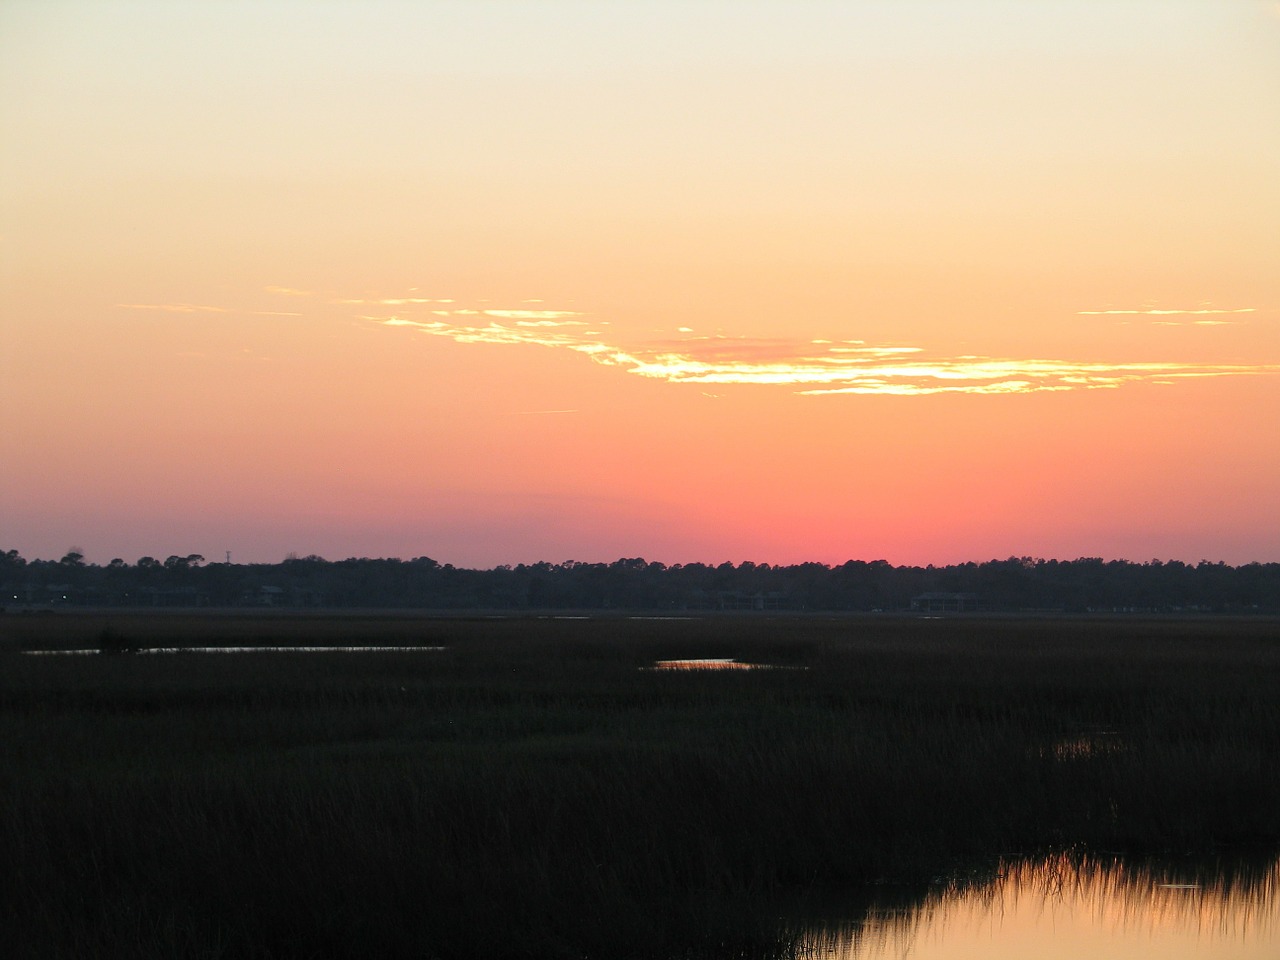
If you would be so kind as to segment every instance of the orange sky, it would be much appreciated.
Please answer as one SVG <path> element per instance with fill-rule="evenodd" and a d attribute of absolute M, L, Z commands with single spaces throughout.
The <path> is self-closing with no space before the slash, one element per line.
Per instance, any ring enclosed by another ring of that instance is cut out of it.
<path fill-rule="evenodd" d="M 1280 4 L 1252 0 L 994 2 L 633 2 L 102 3 L 12 0 L 0 6 L 0 547 L 47 558 L 81 546 L 92 561 L 175 553 L 274 561 L 288 553 L 428 557 L 465 566 L 570 559 L 952 562 L 1014 555 L 1280 561 Z"/>

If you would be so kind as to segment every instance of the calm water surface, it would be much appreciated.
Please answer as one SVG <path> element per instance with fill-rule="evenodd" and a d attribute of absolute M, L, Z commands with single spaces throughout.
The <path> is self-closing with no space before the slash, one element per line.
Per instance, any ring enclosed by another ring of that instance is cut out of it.
<path fill-rule="evenodd" d="M 1280 862 L 1132 865 L 1118 859 L 1061 857 L 1032 863 L 1003 865 L 989 882 L 943 886 L 912 904 L 875 907 L 856 918 L 831 917 L 801 923 L 801 956 L 824 960 L 865 960 L 895 958 L 918 960 L 1026 960 L 1140 960 L 1146 958 L 1165 960 L 1275 960 L 1280 957 Z"/>

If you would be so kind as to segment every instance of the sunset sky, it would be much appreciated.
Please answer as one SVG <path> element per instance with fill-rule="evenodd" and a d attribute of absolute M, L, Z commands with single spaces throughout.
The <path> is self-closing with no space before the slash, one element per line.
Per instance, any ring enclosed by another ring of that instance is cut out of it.
<path fill-rule="evenodd" d="M 86 2 L 3 0 L 0 4 L 0 548 L 51 559 L 79 546 L 91 562 L 191 553 L 249 563 L 298 555 L 430 557 L 460 566 L 567 560 L 946 563 L 1016 556 L 1280 561 L 1280 3 L 1257 0 L 1022 0 L 331 2 Z"/>

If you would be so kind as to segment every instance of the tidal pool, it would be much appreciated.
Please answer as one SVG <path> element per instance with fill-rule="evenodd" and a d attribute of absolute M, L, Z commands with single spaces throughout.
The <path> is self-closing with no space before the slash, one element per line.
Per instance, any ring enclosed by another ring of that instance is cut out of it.
<path fill-rule="evenodd" d="M 667 671 L 709 671 L 768 670 L 809 670 L 807 666 L 769 664 L 742 662 L 732 658 L 696 658 L 690 659 L 658 660 L 650 667 L 640 668 L 644 670 Z"/>
<path fill-rule="evenodd" d="M 940 886 L 912 902 L 883 902 L 854 917 L 802 921 L 795 955 L 823 960 L 979 960 L 1024 960 L 1030 956 L 1042 960 L 1140 960 L 1273 960 L 1280 955 L 1280 861 L 1127 863 L 1119 858 L 1061 856 L 1032 862 L 1002 864 L 991 878 L 981 882 L 965 881 Z"/>
<path fill-rule="evenodd" d="M 730 658 L 701 658 L 695 659 L 660 660 L 655 662 L 652 669 L 659 670 L 735 670 L 756 669 L 759 665 L 739 662 Z"/>

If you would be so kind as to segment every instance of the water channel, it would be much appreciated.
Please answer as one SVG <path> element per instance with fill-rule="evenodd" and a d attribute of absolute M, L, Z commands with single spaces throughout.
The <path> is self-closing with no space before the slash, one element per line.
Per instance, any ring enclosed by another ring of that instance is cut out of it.
<path fill-rule="evenodd" d="M 820 960 L 1040 960 L 1191 960 L 1274 960 L 1280 956 L 1280 861 L 1269 859 L 1131 863 L 1118 858 L 1061 856 L 1032 862 L 1002 864 L 989 879 L 940 885 L 921 897 L 883 901 L 842 918 L 838 906 L 828 906 L 823 917 L 811 915 L 800 922 L 796 956 Z"/>

